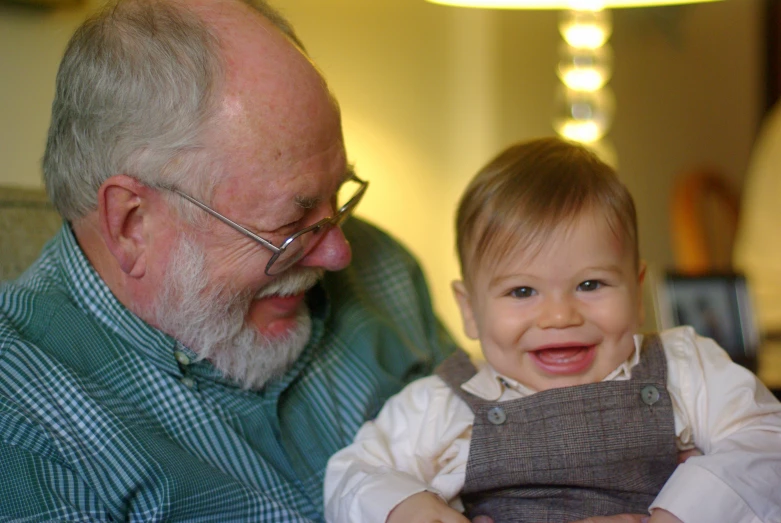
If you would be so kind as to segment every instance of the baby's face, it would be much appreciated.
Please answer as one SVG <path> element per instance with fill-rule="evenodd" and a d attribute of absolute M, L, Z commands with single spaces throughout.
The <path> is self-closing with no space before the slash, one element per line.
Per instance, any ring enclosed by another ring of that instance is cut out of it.
<path fill-rule="evenodd" d="M 509 256 L 493 270 L 478 271 L 469 290 L 457 284 L 455 288 L 467 335 L 480 340 L 485 359 L 501 374 L 514 379 L 537 391 L 601 381 L 634 352 L 633 336 L 641 326 L 643 313 L 641 291 L 644 269 L 638 270 L 632 249 L 613 233 L 606 220 L 600 213 L 586 212 L 569 228 L 559 228 L 549 237 L 536 255 L 527 260 L 520 252 Z"/>

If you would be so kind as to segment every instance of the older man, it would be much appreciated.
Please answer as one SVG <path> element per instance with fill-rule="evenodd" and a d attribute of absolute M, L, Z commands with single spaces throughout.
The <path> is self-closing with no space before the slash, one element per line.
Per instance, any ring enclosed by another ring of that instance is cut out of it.
<path fill-rule="evenodd" d="M 109 7 L 81 27 L 70 42 L 60 68 L 44 167 L 47 191 L 67 223 L 22 278 L 0 290 L 0 520 L 167 520 L 322 521 L 322 480 L 327 457 L 350 442 L 358 427 L 407 381 L 427 372 L 454 347 L 433 313 L 422 273 L 412 257 L 385 234 L 355 218 L 345 222 L 368 187 L 347 164 L 338 106 L 286 22 L 265 4 L 251 5 L 234 0 L 126 0 Z"/>

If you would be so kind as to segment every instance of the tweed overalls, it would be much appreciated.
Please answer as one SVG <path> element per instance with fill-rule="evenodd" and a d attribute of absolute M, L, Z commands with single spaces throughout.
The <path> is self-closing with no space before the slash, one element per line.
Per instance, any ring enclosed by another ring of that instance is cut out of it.
<path fill-rule="evenodd" d="M 438 366 L 436 373 L 471 407 L 475 417 L 462 497 L 468 518 L 487 514 L 497 523 L 561 523 L 593 516 L 626 513 L 645 513 L 676 466 L 677 455 L 672 404 L 666 389 L 667 377 L 666 359 L 658 335 L 645 336 L 639 364 L 632 369 L 632 379 L 624 381 L 609 381 L 538 392 L 528 397 L 502 402 L 484 401 L 460 388 L 477 372 L 464 352 L 457 353 Z"/>

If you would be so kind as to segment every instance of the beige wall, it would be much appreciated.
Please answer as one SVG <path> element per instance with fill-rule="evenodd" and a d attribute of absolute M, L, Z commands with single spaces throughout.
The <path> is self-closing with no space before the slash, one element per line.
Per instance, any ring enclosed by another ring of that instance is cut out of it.
<path fill-rule="evenodd" d="M 453 251 L 452 216 L 460 192 L 476 169 L 498 150 L 513 141 L 551 133 L 550 112 L 558 38 L 555 12 L 491 11 L 450 8 L 413 0 L 276 0 L 293 22 L 342 104 L 348 148 L 359 172 L 373 182 L 359 213 L 402 239 L 423 262 L 432 289 L 436 306 L 454 334 L 462 336 L 459 321 L 448 286 L 458 273 Z M 668 239 L 667 200 L 673 176 L 700 165 L 712 165 L 740 181 L 745 170 L 762 103 L 762 0 L 729 0 L 713 4 L 614 12 L 615 72 L 612 83 L 619 106 L 611 137 L 618 155 L 620 173 L 639 202 L 642 255 L 656 268 L 672 263 Z M 0 5 L 0 183 L 27 186 L 40 185 L 39 169 L 57 60 L 71 31 L 88 7 L 40 11 Z"/>
<path fill-rule="evenodd" d="M 51 102 L 54 90 L 54 80 L 59 60 L 70 35 L 85 15 L 86 3 L 77 8 L 45 9 L 0 2 L 0 183 L 26 187 L 41 185 L 40 162 L 46 137 Z"/>

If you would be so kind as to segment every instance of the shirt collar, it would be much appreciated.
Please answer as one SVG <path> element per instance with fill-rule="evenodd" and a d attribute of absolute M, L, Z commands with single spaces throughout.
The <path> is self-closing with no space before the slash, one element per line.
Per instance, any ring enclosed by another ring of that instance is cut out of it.
<path fill-rule="evenodd" d="M 478 371 L 473 377 L 461 385 L 461 389 L 486 401 L 500 401 L 533 395 L 536 391 L 511 378 L 501 375 L 488 362 L 483 362 Z M 643 336 L 635 335 L 633 340 L 635 345 L 635 349 L 631 356 L 605 377 L 603 381 L 622 381 L 631 379 L 631 369 L 639 363 Z"/>
<path fill-rule="evenodd" d="M 174 353 L 177 343 L 175 339 L 149 325 L 121 304 L 87 259 L 77 242 L 70 225 L 66 223 L 58 236 L 58 248 L 60 257 L 63 261 L 62 270 L 69 291 L 77 307 L 95 318 L 108 329 L 127 342 L 129 346 L 137 350 L 159 367 L 170 373 L 181 375 Z"/>

